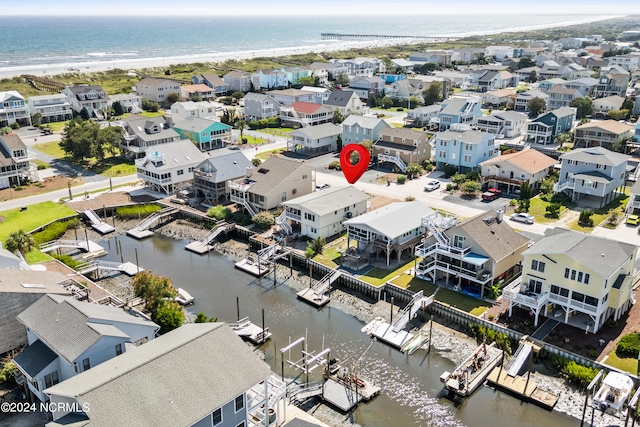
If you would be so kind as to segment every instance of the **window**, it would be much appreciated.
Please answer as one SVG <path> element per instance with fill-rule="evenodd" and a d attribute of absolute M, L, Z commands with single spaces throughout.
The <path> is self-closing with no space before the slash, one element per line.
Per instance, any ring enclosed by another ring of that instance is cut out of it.
<path fill-rule="evenodd" d="M 462 248 L 464 243 L 464 237 L 459 235 L 454 235 L 454 241 L 453 246 L 457 248 Z"/>
<path fill-rule="evenodd" d="M 537 294 L 540 294 L 542 291 L 542 282 L 537 280 L 530 280 L 529 283 L 529 290 Z"/>
<path fill-rule="evenodd" d="M 470 163 L 472 160 L 472 156 L 470 155 L 464 155 L 464 162 Z"/>
<path fill-rule="evenodd" d="M 45 388 L 48 388 L 58 383 L 59 383 L 59 379 L 57 370 L 51 373 L 46 375 L 45 375 L 44 379 L 45 383 Z"/>
<path fill-rule="evenodd" d="M 118 344 L 115 346 L 116 354 L 117 355 L 121 355 L 123 353 L 122 344 Z"/>
<path fill-rule="evenodd" d="M 317 229 L 313 227 L 310 228 L 311 233 L 317 233 Z"/>
<path fill-rule="evenodd" d="M 213 423 L 214 426 L 222 423 L 222 409 L 220 408 L 215 411 L 214 411 L 212 415 Z"/>
<path fill-rule="evenodd" d="M 237 427 L 246 427 L 245 423 L 243 420 L 241 423 L 236 426 Z"/>
<path fill-rule="evenodd" d="M 83 366 L 83 371 L 89 370 L 91 366 L 90 367 L 90 362 L 89 358 L 85 358 L 82 362 Z"/>
<path fill-rule="evenodd" d="M 238 396 L 235 399 L 235 411 L 236 413 L 244 408 L 244 396 L 243 394 Z"/>
<path fill-rule="evenodd" d="M 445 140 L 440 140 L 440 144 L 439 145 L 443 147 L 446 147 L 447 145 L 447 141 Z"/>
<path fill-rule="evenodd" d="M 179 176 L 184 174 L 184 170 L 182 169 L 178 170 L 177 171 L 177 175 Z"/>
<path fill-rule="evenodd" d="M 438 157 L 441 158 L 446 158 L 447 156 L 447 152 L 443 150 L 440 150 L 438 154 Z"/>
<path fill-rule="evenodd" d="M 540 261 L 536 260 L 532 260 L 531 265 L 531 269 L 534 270 L 544 273 L 545 267 L 545 262 Z"/>

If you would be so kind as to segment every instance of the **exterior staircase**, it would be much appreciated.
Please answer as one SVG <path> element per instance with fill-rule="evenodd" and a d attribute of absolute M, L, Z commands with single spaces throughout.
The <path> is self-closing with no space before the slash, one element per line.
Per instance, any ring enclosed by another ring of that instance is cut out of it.
<path fill-rule="evenodd" d="M 284 211 L 275 219 L 275 223 L 279 225 L 284 233 L 288 235 L 288 234 L 292 234 L 293 230 L 291 226 L 287 221 L 286 218 L 286 211 L 282 210 Z"/>
<path fill-rule="evenodd" d="M 378 154 L 378 161 L 390 162 L 395 164 L 403 173 L 406 172 L 407 166 L 402 159 L 399 158 L 399 157 L 382 154 Z"/>

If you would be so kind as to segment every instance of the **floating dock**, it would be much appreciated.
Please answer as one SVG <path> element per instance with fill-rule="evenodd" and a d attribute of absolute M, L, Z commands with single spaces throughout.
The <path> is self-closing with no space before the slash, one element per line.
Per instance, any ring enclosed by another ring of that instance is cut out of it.
<path fill-rule="evenodd" d="M 175 297 L 175 301 L 184 306 L 189 305 L 194 303 L 194 297 L 190 295 L 187 291 L 182 288 L 178 288 L 177 291 L 177 296 Z"/>
<path fill-rule="evenodd" d="M 262 277 L 270 272 L 270 264 L 263 261 L 260 262 L 260 266 L 258 266 L 258 262 L 252 257 L 250 257 L 235 263 L 234 266 L 238 269 L 248 273 L 256 277 Z"/>
<path fill-rule="evenodd" d="M 448 391 L 450 395 L 456 395 L 460 397 L 469 397 L 479 386 L 483 384 L 489 375 L 502 361 L 503 351 L 495 347 L 495 342 L 490 345 L 482 344 L 451 373 L 446 371 L 441 375 L 440 380 L 444 385 L 444 389 Z"/>
<path fill-rule="evenodd" d="M 317 308 L 320 308 L 327 304 L 330 300 L 330 299 L 325 293 L 319 294 L 316 293 L 313 288 L 307 288 L 297 293 L 297 297 L 307 303 Z"/>
<path fill-rule="evenodd" d="M 115 231 L 115 227 L 112 226 L 103 221 L 92 209 L 88 209 L 83 212 L 86 217 L 90 220 L 92 228 L 102 234 L 107 234 Z"/>
<path fill-rule="evenodd" d="M 548 410 L 552 410 L 558 400 L 559 397 L 538 388 L 538 384 L 534 381 L 527 381 L 527 379 L 521 376 L 511 377 L 505 369 L 494 368 L 487 378 L 487 382 L 491 386 L 516 396 L 527 402 L 529 402 Z"/>
<path fill-rule="evenodd" d="M 126 234 L 139 240 L 149 237 L 154 235 L 154 232 L 148 229 L 155 223 L 159 222 L 163 219 L 177 213 L 180 209 L 173 207 L 166 207 L 152 214 L 141 222 L 135 227 L 127 231 Z"/>
<path fill-rule="evenodd" d="M 133 276 L 145 270 L 144 268 L 140 267 L 133 263 L 129 262 L 119 263 L 120 262 L 102 261 L 91 261 L 77 266 L 77 271 L 83 275 L 95 271 L 118 271 L 129 276 Z"/>
<path fill-rule="evenodd" d="M 228 233 L 235 229 L 235 224 L 229 224 L 223 221 L 215 226 L 208 234 L 198 241 L 193 242 L 186 245 L 185 249 L 193 252 L 199 254 L 204 254 L 210 252 L 214 247 L 212 244 L 219 235 L 223 233 Z"/>
<path fill-rule="evenodd" d="M 261 344 L 268 340 L 272 335 L 269 331 L 268 327 L 264 328 L 264 329 L 254 324 L 250 321 L 248 317 L 246 317 L 236 322 L 229 325 L 237 335 L 249 341 L 255 345 Z"/>
<path fill-rule="evenodd" d="M 323 399 L 327 402 L 344 412 L 347 412 L 363 400 L 363 395 L 359 393 L 356 393 L 349 387 L 332 379 L 328 379 L 324 384 Z"/>
<path fill-rule="evenodd" d="M 400 349 L 414 338 L 414 334 L 402 330 L 398 331 L 394 331 L 394 326 L 388 323 L 379 316 L 363 328 L 362 331 L 398 349 Z"/>

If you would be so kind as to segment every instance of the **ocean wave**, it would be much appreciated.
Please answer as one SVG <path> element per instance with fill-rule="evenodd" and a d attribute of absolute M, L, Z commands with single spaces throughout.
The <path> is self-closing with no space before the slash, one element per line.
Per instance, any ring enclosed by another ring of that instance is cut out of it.
<path fill-rule="evenodd" d="M 110 57 L 131 56 L 138 56 L 138 52 L 89 52 L 85 54 L 86 56 L 97 57 Z"/>

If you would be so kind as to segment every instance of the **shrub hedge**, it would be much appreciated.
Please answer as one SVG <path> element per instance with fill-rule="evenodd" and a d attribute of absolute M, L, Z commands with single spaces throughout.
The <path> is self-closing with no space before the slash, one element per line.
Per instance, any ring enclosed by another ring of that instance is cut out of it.
<path fill-rule="evenodd" d="M 621 358 L 636 358 L 640 352 L 640 333 L 633 333 L 625 335 L 621 338 L 616 347 L 616 355 Z"/>
<path fill-rule="evenodd" d="M 161 207 L 155 204 L 143 204 L 141 205 L 128 206 L 120 207 L 116 208 L 116 215 L 121 218 L 126 219 L 142 218 L 150 215 L 162 209 Z"/>
<path fill-rule="evenodd" d="M 36 244 L 39 245 L 50 241 L 59 239 L 68 229 L 76 228 L 79 223 L 79 218 L 73 218 L 68 220 L 62 221 L 58 221 L 50 224 L 41 231 L 33 234 L 32 236 Z"/>

